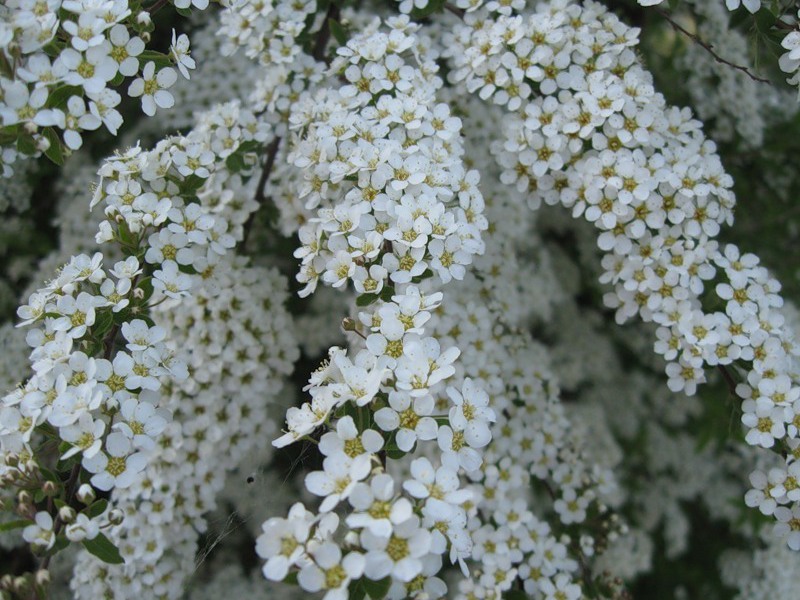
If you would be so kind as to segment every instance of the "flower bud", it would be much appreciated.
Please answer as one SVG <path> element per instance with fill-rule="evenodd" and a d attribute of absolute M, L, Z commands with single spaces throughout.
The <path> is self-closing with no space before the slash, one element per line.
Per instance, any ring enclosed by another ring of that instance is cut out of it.
<path fill-rule="evenodd" d="M 35 580 L 36 584 L 40 586 L 45 587 L 49 586 L 51 580 L 51 576 L 49 570 L 45 569 L 41 569 L 36 572 L 35 576 Z"/>
<path fill-rule="evenodd" d="M 20 595 L 24 594 L 29 588 L 29 583 L 28 579 L 24 576 L 19 576 L 14 578 L 13 585 L 13 591 Z"/>
<path fill-rule="evenodd" d="M 55 496 L 58 492 L 58 487 L 56 483 L 50 480 L 48 480 L 43 483 L 42 487 L 42 491 L 46 497 L 51 497 Z"/>
<path fill-rule="evenodd" d="M 89 505 L 95 500 L 96 496 L 95 492 L 91 485 L 84 483 L 79 488 L 76 495 L 79 501 L 85 505 Z"/>
<path fill-rule="evenodd" d="M 110 511 L 108 516 L 109 522 L 113 525 L 118 525 L 122 523 L 124 519 L 124 513 L 121 509 L 115 508 Z"/>
<path fill-rule="evenodd" d="M 64 506 L 59 509 L 59 517 L 64 523 L 68 524 L 74 521 L 77 515 L 77 514 L 74 508 L 68 506 Z"/>

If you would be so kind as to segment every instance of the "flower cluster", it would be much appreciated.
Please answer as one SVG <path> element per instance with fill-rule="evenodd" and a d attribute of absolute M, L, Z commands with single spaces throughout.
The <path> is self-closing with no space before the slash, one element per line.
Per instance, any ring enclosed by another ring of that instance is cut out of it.
<path fill-rule="evenodd" d="M 181 382 L 172 380 L 165 406 L 176 415 L 159 441 L 159 449 L 133 486 L 114 494 L 113 507 L 125 513 L 125 520 L 107 533 L 119 549 L 126 564 L 118 566 L 103 565 L 85 553 L 79 560 L 71 584 L 76 598 L 94 598 L 104 595 L 122 597 L 132 595 L 144 581 L 153 582 L 147 593 L 155 598 L 181 598 L 188 576 L 192 573 L 199 535 L 206 527 L 204 516 L 213 509 L 225 480 L 224 475 L 251 452 L 263 453 L 276 429 L 265 398 L 275 403 L 282 393 L 282 377 L 287 375 L 298 355 L 287 315 L 282 305 L 286 295 L 285 282 L 273 271 L 249 266 L 243 257 L 226 261 L 195 289 L 191 298 L 172 310 L 158 311 L 152 316 L 167 331 L 171 347 L 190 349 L 185 355 L 190 376 Z"/>
<path fill-rule="evenodd" d="M 776 439 L 793 438 L 797 388 L 793 378 L 794 346 L 777 310 L 782 304 L 778 285 L 752 255 L 741 256 L 736 246 L 719 247 L 714 239 L 723 223 L 732 221 L 732 180 L 724 171 L 714 145 L 706 139 L 689 112 L 670 109 L 652 87 L 649 74 L 639 66 L 631 49 L 636 35 L 598 5 L 582 7 L 565 1 L 527 17 L 506 17 L 468 22 L 453 36 L 453 79 L 510 110 L 504 141 L 493 146 L 506 183 L 531 192 L 530 204 L 562 204 L 600 229 L 598 245 L 604 252 L 602 281 L 616 286 L 605 298 L 620 323 L 637 314 L 659 325 L 655 350 L 666 358 L 670 390 L 692 394 L 705 379 L 704 365 L 722 368 L 741 363 L 746 382 L 737 387 L 749 443 L 772 448 Z M 719 282 L 714 289 L 726 309 L 706 313 L 702 307 L 703 294 L 716 275 Z M 775 514 L 782 523 L 791 521 L 791 510 L 783 508 Z M 784 473 L 796 458 L 789 452 Z M 794 500 L 776 493 L 785 504 Z"/>
<path fill-rule="evenodd" d="M 82 147 L 82 132 L 97 130 L 102 126 L 115 135 L 124 120 L 118 110 L 122 97 L 115 89 L 127 79 L 134 78 L 127 90 L 128 96 L 141 98 L 142 111 L 152 116 L 158 107 L 169 108 L 175 101 L 168 90 L 176 81 L 178 72 L 168 64 L 173 63 L 185 78 L 196 65 L 189 55 L 188 36 L 174 34 L 169 55 L 144 50 L 153 28 L 149 13 L 145 11 L 135 14 L 127 1 L 110 2 L 100 1 L 50 0 L 38 3 L 21 0 L 9 0 L 0 10 L 0 115 L 4 129 L 1 138 L 0 170 L 3 177 L 9 177 L 13 172 L 10 166 L 19 155 L 37 155 L 43 152 L 60 165 L 63 161 L 63 155 Z"/>
<path fill-rule="evenodd" d="M 265 560 L 264 575 L 277 581 L 285 578 L 290 567 L 299 567 L 298 582 L 307 591 L 325 590 L 328 598 L 344 597 L 349 581 L 363 578 L 376 584 L 386 579 L 391 598 L 444 593 L 444 583 L 435 576 L 448 549 L 452 560 L 464 561 L 472 545 L 466 531 L 467 515 L 463 506 L 472 496 L 459 482 L 458 471 L 473 472 L 481 466 L 480 450 L 490 442 L 489 424 L 497 418 L 484 391 L 467 377 L 459 387 L 444 383 L 455 374 L 456 347 L 446 348 L 426 332 L 426 323 L 444 298 L 437 286 L 463 277 L 473 255 L 484 251 L 480 233 L 487 228 L 476 174 L 465 171 L 461 161 L 460 120 L 451 116 L 446 105 L 435 103 L 435 92 L 442 85 L 431 58 L 424 56 L 409 21 L 398 18 L 385 33 L 374 23 L 340 50 L 330 69 L 347 81 L 339 90 L 327 89 L 303 97 L 290 115 L 290 126 L 298 131 L 289 159 L 306 174 L 301 196 L 316 215 L 300 228 L 301 296 L 311 294 L 320 279 L 335 288 L 355 287 L 361 312 L 344 326 L 359 335 L 362 348 L 351 358 L 344 349 L 331 348 L 329 360 L 312 376 L 306 389 L 313 400 L 287 412 L 287 432 L 274 443 L 278 448 L 312 435 L 321 426 L 331 427 L 319 440 L 323 469 L 306 475 L 306 489 L 323 499 L 318 516 L 297 505 L 287 518 L 266 521 L 257 549 Z M 387 463 L 435 441 L 441 454 L 436 463 L 421 457 L 409 463 L 411 477 L 398 485 Z M 332 541 L 340 521 L 331 511 L 346 501 L 352 506 L 342 544 Z M 416 50 L 417 64 L 404 57 Z"/>
<path fill-rule="evenodd" d="M 254 2 L 250 0 L 224 0 L 223 5 L 225 9 L 221 14 L 221 25 L 217 34 L 226 39 L 222 47 L 222 54 L 231 55 L 242 47 L 249 58 L 258 60 L 265 65 L 284 63 L 291 63 L 302 51 L 296 40 L 306 28 L 306 20 L 317 11 L 317 0 L 302 0 L 298 1 L 280 0 L 273 2 Z"/>
<path fill-rule="evenodd" d="M 18 512 L 36 523 L 25 530 L 24 537 L 43 553 L 52 550 L 62 529 L 68 541 L 96 538 L 100 525 L 110 527 L 106 500 L 91 504 L 78 515 L 72 506 L 82 471 L 94 489 L 107 492 L 137 485 L 172 417 L 163 400 L 163 381 L 179 382 L 189 377 L 178 346 L 167 347 L 167 329 L 153 323 L 152 312 L 155 306 L 174 306 L 187 298 L 198 284 L 211 276 L 225 254 L 242 235 L 242 225 L 252 204 L 220 198 L 222 186 L 239 176 L 227 169 L 227 160 L 236 155 L 243 165 L 251 161 L 246 146 L 259 147 L 270 129 L 233 103 L 209 113 L 188 136 L 169 138 L 147 153 L 137 147 L 104 163 L 91 205 L 103 202 L 106 211 L 95 241 L 114 248 L 126 258 L 105 269 L 103 253 L 75 255 L 44 288 L 38 289 L 18 311 L 22 325 L 36 325 L 27 334 L 33 376 L 0 403 L 0 449 L 3 459 L 2 477 L 23 491 L 48 486 L 61 498 L 43 508 L 41 500 L 20 494 Z M 86 546 L 93 553 L 113 561 L 113 555 Z M 226 165 L 226 176 L 212 176 L 219 165 Z M 57 459 L 56 471 L 45 468 Z"/>

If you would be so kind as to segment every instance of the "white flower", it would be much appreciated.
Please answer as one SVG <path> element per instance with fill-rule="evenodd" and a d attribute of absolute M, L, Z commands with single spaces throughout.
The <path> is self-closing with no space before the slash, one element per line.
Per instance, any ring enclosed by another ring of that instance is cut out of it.
<path fill-rule="evenodd" d="M 304 544 L 308 540 L 311 526 L 313 522 L 313 514 L 306 510 L 302 503 L 296 503 L 291 508 L 286 519 L 278 518 L 271 518 L 262 525 L 262 534 L 256 539 L 256 551 L 259 556 L 267 561 L 262 568 L 265 578 L 275 581 L 281 581 L 287 576 L 288 570 L 304 554 Z"/>
<path fill-rule="evenodd" d="M 413 478 L 403 482 L 403 488 L 412 496 L 419 499 L 434 498 L 455 505 L 459 505 L 470 499 L 473 495 L 471 491 L 464 489 L 459 489 L 459 479 L 456 471 L 445 466 L 436 469 L 426 457 L 420 457 L 411 462 L 411 474 Z"/>
<path fill-rule="evenodd" d="M 465 471 L 470 472 L 479 468 L 482 462 L 481 456 L 477 451 L 470 447 L 466 441 L 464 431 L 460 430 L 455 430 L 447 425 L 443 425 L 438 430 L 437 440 L 439 446 L 443 453 L 442 458 L 444 464 L 456 470 L 460 465 Z"/>
<path fill-rule="evenodd" d="M 170 52 L 180 72 L 186 79 L 190 79 L 189 70 L 195 68 L 195 62 L 189 54 L 189 37 L 185 34 L 181 34 L 176 40 L 176 33 L 173 28 L 172 37 L 172 44 L 170 48 Z"/>
<path fill-rule="evenodd" d="M 329 541 L 325 541 L 310 552 L 313 561 L 306 564 L 301 570 L 298 576 L 298 582 L 301 588 L 310 592 L 327 591 L 322 600 L 348 600 L 348 585 L 352 579 L 358 579 L 364 573 L 364 556 L 353 551 L 343 557 L 339 546 Z"/>
<path fill-rule="evenodd" d="M 382 408 L 375 413 L 375 422 L 383 431 L 391 431 L 398 430 L 396 436 L 396 443 L 399 449 L 405 452 L 409 452 L 418 439 L 423 440 L 431 440 L 437 437 L 437 425 L 435 419 L 430 416 L 434 409 L 434 399 L 429 395 L 413 398 L 406 392 L 393 391 L 389 395 L 389 406 Z"/>
<path fill-rule="evenodd" d="M 59 434 L 62 439 L 73 446 L 60 457 L 64 460 L 81 451 L 85 457 L 90 458 L 100 451 L 102 440 L 102 436 L 105 430 L 105 424 L 101 419 L 95 420 L 90 413 L 85 412 L 80 415 L 76 424 L 59 428 Z"/>
<path fill-rule="evenodd" d="M 485 391 L 474 383 L 471 378 L 465 378 L 462 388 L 463 394 L 451 386 L 447 388 L 448 395 L 455 405 L 449 411 L 449 420 L 454 429 L 463 431 L 467 443 L 474 448 L 481 448 L 487 445 L 491 439 L 491 434 L 488 423 L 495 421 L 495 412 L 488 407 L 489 398 Z"/>
<path fill-rule="evenodd" d="M 52 548 L 55 543 L 56 539 L 53 520 L 50 514 L 44 511 L 36 512 L 35 523 L 25 527 L 23 531 L 23 537 L 30 545 L 46 550 Z"/>
<path fill-rule="evenodd" d="M 180 271 L 177 263 L 172 260 L 166 260 L 163 264 L 161 269 L 154 271 L 153 276 L 153 287 L 169 297 L 178 299 L 184 296 L 188 296 L 192 285 L 192 277 Z"/>
<path fill-rule="evenodd" d="M 156 113 L 157 107 L 164 108 L 171 108 L 174 104 L 174 97 L 166 90 L 174 84 L 177 79 L 176 71 L 169 67 L 163 68 L 155 74 L 155 63 L 149 61 L 145 66 L 141 77 L 134 80 L 129 87 L 128 92 L 131 97 L 142 97 L 142 109 L 145 114 L 152 116 Z"/>
<path fill-rule="evenodd" d="M 109 52 L 110 57 L 118 64 L 118 69 L 119 73 L 127 77 L 135 75 L 139 67 L 139 62 L 137 58 L 145 49 L 145 44 L 143 40 L 137 36 L 131 38 L 128 28 L 124 25 L 118 24 L 110 29 L 109 37 L 112 47 Z"/>
<path fill-rule="evenodd" d="M 346 416 L 339 419 L 336 425 L 336 432 L 329 432 L 323 435 L 319 443 L 319 451 L 326 456 L 332 456 L 339 453 L 343 453 L 352 458 L 366 453 L 375 454 L 382 448 L 384 439 L 376 430 L 367 429 L 359 434 L 352 417 Z"/>
<path fill-rule="evenodd" d="M 367 477 L 370 471 L 371 459 L 371 454 L 362 454 L 352 458 L 343 453 L 325 457 L 322 471 L 315 471 L 307 474 L 305 480 L 306 488 L 315 495 L 325 497 L 320 507 L 320 512 L 329 512 L 341 501 L 348 497 L 357 483 Z"/>
<path fill-rule="evenodd" d="M 358 529 L 367 528 L 376 536 L 389 537 L 392 533 L 394 526 L 409 519 L 413 515 L 411 503 L 405 498 L 394 499 L 394 479 L 388 474 L 382 473 L 372 478 L 368 485 L 364 483 L 358 483 L 350 496 L 349 501 L 356 511 L 348 516 L 346 520 L 350 527 Z"/>
<path fill-rule="evenodd" d="M 68 539 L 73 542 L 80 542 L 93 539 L 99 534 L 99 527 L 98 523 L 91 519 L 85 514 L 81 513 L 76 516 L 76 519 L 65 527 L 65 533 Z"/>
<path fill-rule="evenodd" d="M 391 536 L 386 537 L 373 534 L 368 528 L 361 532 L 361 539 L 362 545 L 367 552 L 364 573 L 370 579 L 379 580 L 389 576 L 404 582 L 410 581 L 422 572 L 423 566 L 422 558 L 430 552 L 431 542 L 431 533 L 419 526 L 419 517 L 413 516 L 407 520 L 395 526 Z"/>
<path fill-rule="evenodd" d="M 120 488 L 126 488 L 133 484 L 139 478 L 139 474 L 146 466 L 146 458 L 144 454 L 139 452 L 131 453 L 132 443 L 124 434 L 115 432 L 110 434 L 105 442 L 105 452 L 100 452 L 91 457 L 84 457 L 82 463 L 85 469 L 94 474 L 90 480 L 93 486 L 103 491 L 108 491 L 115 487 Z"/>
<path fill-rule="evenodd" d="M 164 328 L 159 326 L 150 326 L 144 321 L 140 319 L 135 319 L 131 321 L 123 323 L 121 327 L 121 332 L 123 336 L 127 341 L 126 347 L 131 351 L 143 351 L 163 341 L 166 336 L 166 332 Z"/>

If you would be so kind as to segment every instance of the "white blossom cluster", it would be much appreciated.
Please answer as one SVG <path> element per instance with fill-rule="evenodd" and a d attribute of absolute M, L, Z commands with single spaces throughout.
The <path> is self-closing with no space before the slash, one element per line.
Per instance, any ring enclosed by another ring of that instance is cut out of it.
<path fill-rule="evenodd" d="M 285 283 L 276 272 L 249 266 L 244 258 L 224 261 L 194 292 L 191 298 L 176 308 L 153 315 L 169 334 L 170 345 L 191 349 L 186 354 L 189 378 L 169 385 L 169 398 L 164 404 L 176 415 L 159 440 L 159 446 L 150 463 L 134 485 L 114 495 L 113 506 L 125 512 L 125 520 L 109 532 L 109 538 L 119 547 L 126 564 L 118 566 L 103 565 L 86 553 L 78 560 L 71 584 L 76 598 L 131 597 L 142 594 L 155 598 L 181 598 L 188 578 L 195 569 L 195 555 L 199 536 L 206 528 L 205 515 L 214 508 L 227 473 L 247 455 L 256 451 L 263 456 L 277 428 L 269 404 L 279 403 L 283 385 L 281 378 L 289 373 L 298 355 L 288 316 L 282 306 L 286 296 Z"/>
<path fill-rule="evenodd" d="M 285 0 L 257 2 L 250 0 L 222 0 L 224 9 L 221 15 L 221 26 L 217 33 L 225 39 L 222 46 L 222 55 L 232 55 L 243 47 L 246 57 L 256 59 L 263 65 L 290 63 L 302 51 L 296 40 L 305 28 L 305 20 L 317 11 L 317 0 Z"/>
<path fill-rule="evenodd" d="M 657 534 L 669 559 L 686 551 L 691 525 L 684 503 L 700 501 L 713 519 L 739 520 L 743 469 L 755 468 L 743 503 L 778 521 L 773 530 L 793 549 L 800 550 L 800 397 L 791 311 L 784 308 L 779 286 L 755 256 L 715 241 L 722 224 L 732 222 L 735 198 L 717 150 L 689 111 L 668 106 L 637 57 L 638 34 L 596 2 L 483 0 L 400 0 L 401 15 L 380 19 L 317 2 L 229 0 L 203 31 L 220 35 L 204 42 L 215 80 L 196 94 L 184 87 L 184 112 L 145 124 L 137 136 L 164 125 L 189 131 L 167 137 L 145 152 L 139 144 L 104 161 L 91 203 L 105 212 L 92 248 L 69 203 L 59 207 L 64 247 L 81 249 L 17 311 L 28 331 L 32 376 L 0 401 L 0 508 L 16 507 L 21 538 L 32 547 L 46 576 L 50 556 L 69 542 L 83 543 L 69 588 L 77 598 L 209 596 L 217 590 L 257 597 L 283 596 L 289 583 L 332 600 L 351 597 L 495 599 L 520 596 L 551 600 L 625 596 L 621 581 L 651 569 Z M 0 24 L 0 134 L 31 135 L 42 152 L 51 140 L 77 151 L 83 132 L 102 126 L 94 106 L 129 77 L 148 114 L 175 101 L 166 89 L 178 77 L 166 58 L 144 50 L 150 18 L 132 16 L 127 2 L 13 1 L 0 9 L 15 25 Z M 740 402 L 746 447 L 704 445 L 683 429 L 706 415 L 693 395 L 709 366 L 720 372 Z M 722 572 L 749 597 L 791 593 L 794 575 L 782 543 L 754 556 L 725 559 Z M 225 490 L 250 468 L 271 470 L 261 488 L 286 514 L 261 523 L 239 511 L 250 489 Z M 619 324 L 637 315 L 646 323 L 625 336 L 604 325 L 599 311 L 578 302 L 587 272 L 597 274 Z M 288 285 L 272 265 L 294 268 L 280 250 L 297 240 L 299 296 L 315 304 L 296 322 L 285 308 Z M 235 529 L 261 559 L 261 589 L 238 568 L 219 570 Z M 327 359 L 311 374 L 298 407 L 286 385 L 302 345 L 308 354 L 327 347 Z M 747 86 L 741 108 L 719 117 L 757 146 L 762 112 L 744 122 L 759 93 Z M 718 3 L 694 3 L 709 39 L 725 38 L 728 12 Z M 690 77 L 724 73 L 719 96 L 735 94 L 735 80 L 699 49 Z M 189 79 L 188 37 L 173 35 L 172 63 Z M 70 84 L 70 51 L 101 75 Z M 88 159 L 59 188 L 75 197 Z M 534 211 L 543 203 L 570 209 L 550 222 Z M 272 468 L 294 449 L 298 453 L 287 475 Z M 189 119 L 189 108 L 207 107 L 218 95 L 227 101 Z M 746 53 L 738 37 L 724 51 L 744 60 Z M 206 8 L 207 0 L 176 0 L 176 8 Z M 739 521 L 731 529 L 753 543 L 755 532 Z M 48 76 L 28 81 L 25 69 L 40 64 Z M 107 80 L 104 62 L 121 56 L 129 53 Z M 20 41 L 53 27 L 26 52 Z M 308 460 L 300 486 L 284 483 Z M 665 358 L 667 387 L 652 372 L 662 368 Z M 621 487 L 646 473 L 647 485 Z M 66 112 L 80 100 L 86 117 Z M 225 523 L 219 534 L 210 520 L 221 515 Z M 346 339 L 331 343 L 340 324 Z M 2 343 L 14 352 L 16 335 Z"/>
<path fill-rule="evenodd" d="M 579 5 L 561 1 L 542 6 L 534 15 L 476 19 L 468 14 L 448 45 L 454 81 L 508 109 L 505 142 L 493 146 L 506 183 L 531 192 L 530 205 L 561 203 L 599 228 L 598 246 L 606 253 L 602 280 L 616 288 L 604 298 L 621 323 L 636 314 L 659 325 L 655 350 L 666 359 L 670 390 L 692 394 L 705 379 L 704 365 L 725 369 L 740 360 L 747 366 L 737 392 L 741 398 L 748 443 L 769 448 L 781 439 L 794 446 L 798 388 L 794 377 L 792 333 L 782 327 L 780 287 L 753 255 L 741 254 L 735 246 L 720 248 L 714 239 L 723 223 L 732 221 L 731 178 L 725 173 L 713 144 L 705 138 L 689 112 L 667 107 L 662 97 L 653 90 L 649 74 L 640 67 L 630 47 L 636 43 L 636 34 L 598 4 Z M 706 290 L 724 302 L 724 310 L 705 312 L 701 302 Z M 775 514 L 781 531 L 792 519 L 793 508 L 780 507 Z M 775 495 L 783 505 L 796 502 L 778 490 Z M 796 456 L 789 452 L 783 472 L 787 473 Z M 716 276 L 717 286 L 706 289 Z"/>
<path fill-rule="evenodd" d="M 171 417 L 161 396 L 162 378 L 179 382 L 189 376 L 178 347 L 167 348 L 165 328 L 154 324 L 149 314 L 154 306 L 178 304 L 202 280 L 209 277 L 235 240 L 230 231 L 241 237 L 245 216 L 236 218 L 212 187 L 204 185 L 214 170 L 237 150 L 245 157 L 244 143 L 259 144 L 268 133 L 268 126 L 257 124 L 252 114 L 233 104 L 222 105 L 187 136 L 166 139 L 148 153 L 137 147 L 104 163 L 92 204 L 105 203 L 105 216 L 95 241 L 120 249 L 125 257 L 108 270 L 102 253 L 74 255 L 53 280 L 37 291 L 18 311 L 20 326 L 36 324 L 27 334 L 33 376 L 0 403 L 0 446 L 3 477 L 23 488 L 36 481 L 42 485 L 54 476 L 40 471 L 38 443 L 43 435 L 56 441 L 61 464 L 73 470 L 66 494 L 75 494 L 81 467 L 90 474 L 90 490 L 78 490 L 90 504 L 94 497 L 91 487 L 104 492 L 128 488 L 137 483 Z M 28 516 L 36 521 L 23 532 L 24 539 L 42 551 L 52 549 L 62 524 L 70 542 L 94 538 L 110 518 L 103 504 L 91 512 L 77 514 L 68 506 L 54 518 L 51 510 L 36 511 Z M 216 198 L 207 208 L 196 200 Z M 220 185 L 236 175 L 219 176 Z M 253 206 L 239 202 L 239 211 Z"/>
<path fill-rule="evenodd" d="M 290 115 L 290 126 L 299 132 L 289 159 L 306 174 L 301 196 L 316 215 L 299 230 L 303 246 L 294 254 L 304 262 L 298 280 L 305 285 L 300 295 L 311 294 L 320 279 L 337 289 L 351 282 L 364 308 L 347 328 L 360 334 L 362 347 L 351 359 L 343 349 L 331 348 L 329 361 L 313 374 L 306 389 L 313 400 L 287 412 L 287 432 L 273 443 L 279 447 L 310 436 L 321 424 L 331 428 L 318 439 L 324 469 L 307 474 L 304 484 L 311 493 L 323 498 L 318 516 L 297 503 L 286 518 L 267 520 L 256 550 L 266 561 L 263 572 L 268 579 L 283 580 L 291 569 L 299 568 L 298 581 L 306 591 L 326 591 L 326 598 L 345 598 L 349 582 L 363 577 L 376 583 L 386 580 L 390 597 L 444 594 L 445 586 L 436 576 L 448 549 L 452 561 L 466 559 L 471 547 L 464 505 L 473 495 L 460 487 L 458 471 L 474 471 L 481 466 L 480 450 L 491 441 L 489 425 L 496 418 L 487 394 L 468 377 L 458 386 L 446 386 L 459 351 L 426 334 L 426 324 L 444 297 L 437 286 L 463 277 L 473 255 L 484 251 L 480 233 L 487 228 L 476 173 L 466 172 L 461 161 L 460 120 L 451 116 L 445 104 L 436 104 L 435 92 L 442 84 L 432 60 L 423 53 L 408 19 L 389 20 L 389 32 L 380 31 L 378 20 L 340 49 L 330 69 L 347 79 L 343 87 L 304 95 Z M 411 477 L 400 483 L 386 473 L 387 463 L 426 442 L 435 442 L 441 455 L 433 462 L 421 456 L 410 463 Z M 341 519 L 332 510 L 346 500 L 351 506 L 342 543 L 333 536 Z M 430 270 L 433 277 L 420 288 L 421 276 Z M 436 410 L 437 398 L 446 408 Z"/>
<path fill-rule="evenodd" d="M 153 116 L 158 108 L 171 108 L 175 100 L 168 90 L 176 82 L 179 71 L 187 80 L 195 64 L 189 53 L 189 38 L 184 34 L 177 36 L 174 30 L 169 55 L 144 50 L 153 26 L 147 9 L 135 14 L 127 0 L 45 0 L 38 2 L 27 0 L 8 0 L 0 9 L 0 115 L 4 129 L 0 144 L 0 175 L 10 177 L 13 172 L 11 165 L 21 155 L 37 155 L 44 152 L 56 162 L 63 163 L 63 154 L 79 149 L 83 143 L 82 132 L 97 130 L 102 126 L 115 135 L 124 120 L 118 110 L 122 97 L 116 88 L 127 79 L 133 79 L 127 89 L 128 96 L 140 98 L 143 113 Z"/>

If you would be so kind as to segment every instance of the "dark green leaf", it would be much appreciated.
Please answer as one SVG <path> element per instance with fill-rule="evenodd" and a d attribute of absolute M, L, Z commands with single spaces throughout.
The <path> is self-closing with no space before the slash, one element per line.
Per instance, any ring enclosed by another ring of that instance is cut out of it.
<path fill-rule="evenodd" d="M 151 297 L 154 291 L 152 283 L 152 277 L 145 277 L 138 282 L 136 287 L 140 288 L 144 293 L 142 300 L 142 303 L 145 304 Z"/>
<path fill-rule="evenodd" d="M 442 11 L 445 4 L 445 0 L 431 0 L 426 7 L 420 9 L 414 8 L 411 12 L 411 18 L 415 20 L 422 19 L 432 14 Z"/>
<path fill-rule="evenodd" d="M 49 96 L 45 106 L 49 108 L 61 108 L 65 106 L 70 97 L 75 96 L 82 96 L 82 88 L 76 86 L 64 85 L 55 89 Z"/>
<path fill-rule="evenodd" d="M 92 331 L 95 336 L 100 339 L 104 338 L 105 336 L 110 330 L 113 324 L 114 318 L 114 314 L 110 308 L 104 308 L 97 311 L 94 325 L 92 327 Z"/>
<path fill-rule="evenodd" d="M 391 577 L 387 577 L 379 581 L 373 581 L 369 579 L 364 579 L 363 583 L 367 593 L 372 600 L 381 600 L 387 596 L 391 583 Z"/>
<path fill-rule="evenodd" d="M 362 579 L 357 581 L 351 581 L 348 591 L 349 591 L 348 598 L 350 600 L 363 600 L 366 596 L 366 591 Z"/>
<path fill-rule="evenodd" d="M 364 307 L 369 305 L 375 302 L 379 297 L 375 294 L 363 294 L 358 296 L 356 300 L 356 305 L 360 307 Z"/>
<path fill-rule="evenodd" d="M 32 136 L 25 134 L 21 134 L 17 139 L 17 150 L 21 153 L 27 155 L 34 155 L 37 151 L 35 142 Z"/>
<path fill-rule="evenodd" d="M 345 30 L 339 22 L 333 19 L 329 19 L 328 24 L 332 35 L 337 42 L 341 46 L 345 46 L 348 40 L 347 34 Z"/>
<path fill-rule="evenodd" d="M 84 511 L 86 515 L 90 518 L 95 518 L 104 513 L 108 505 L 108 501 L 105 499 L 100 499 L 96 501 Z"/>
<path fill-rule="evenodd" d="M 58 135 L 52 127 L 47 127 L 42 132 L 44 136 L 50 143 L 49 148 L 45 151 L 45 155 L 54 163 L 59 166 L 62 166 L 64 162 L 64 158 L 63 154 L 61 141 Z"/>
<path fill-rule="evenodd" d="M 19 520 L 15 520 L 3 523 L 0 523 L 0 532 L 5 532 L 20 528 L 22 528 L 32 524 L 32 521 L 23 519 Z"/>
<path fill-rule="evenodd" d="M 294 572 L 291 572 L 284 578 L 283 583 L 286 583 L 292 585 L 296 585 L 298 580 L 298 574 L 295 570 Z"/>
<path fill-rule="evenodd" d="M 93 540 L 84 540 L 83 545 L 89 552 L 104 562 L 111 564 L 122 564 L 124 561 L 117 548 L 104 534 L 100 533 Z"/>
<path fill-rule="evenodd" d="M 246 166 L 243 156 L 237 152 L 227 157 L 225 163 L 227 168 L 233 173 L 237 173 L 243 170 Z"/>
<path fill-rule="evenodd" d="M 144 68 L 147 63 L 151 62 L 155 63 L 156 69 L 157 71 L 172 64 L 172 62 L 169 56 L 162 53 L 150 50 L 147 50 L 138 55 L 138 59 L 141 67 Z M 177 12 L 181 12 L 179 8 Z"/>

